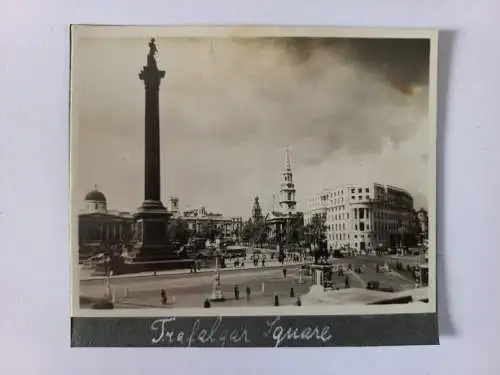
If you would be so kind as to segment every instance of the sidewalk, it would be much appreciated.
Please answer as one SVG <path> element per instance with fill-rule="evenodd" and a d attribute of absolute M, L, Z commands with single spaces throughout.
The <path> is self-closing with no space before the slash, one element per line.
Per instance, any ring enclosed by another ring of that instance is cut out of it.
<path fill-rule="evenodd" d="M 245 261 L 245 267 L 238 267 L 236 268 L 232 267 L 221 268 L 220 271 L 222 273 L 230 271 L 243 270 L 275 269 L 279 269 L 284 266 L 276 260 L 265 262 L 265 267 L 262 267 L 260 262 L 256 267 L 251 261 Z M 193 274 L 190 269 L 184 269 L 161 271 L 156 271 L 156 276 L 194 274 L 196 275 L 205 273 L 206 274 L 215 272 L 216 268 L 206 268 L 200 270 Z M 156 277 L 152 272 L 143 272 L 141 273 L 134 273 L 110 276 L 111 280 L 115 279 L 138 278 L 145 278 Z M 81 274 L 87 271 L 80 269 L 80 275 L 81 273 L 80 281 L 101 280 L 105 280 L 107 276 L 90 276 L 92 275 L 85 276 Z M 289 263 L 285 262 L 285 266 L 298 266 L 302 264 L 301 262 L 295 263 Z"/>

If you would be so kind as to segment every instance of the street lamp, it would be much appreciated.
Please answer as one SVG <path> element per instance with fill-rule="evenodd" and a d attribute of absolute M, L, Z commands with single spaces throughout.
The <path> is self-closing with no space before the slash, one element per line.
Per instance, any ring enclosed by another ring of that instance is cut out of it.
<path fill-rule="evenodd" d="M 220 269 L 219 258 L 221 254 L 220 248 L 220 244 L 221 242 L 220 238 L 217 238 L 216 241 L 216 269 L 215 276 L 212 293 L 211 300 L 214 301 L 223 301 L 226 299 L 225 298 L 222 291 L 220 281 Z"/>
<path fill-rule="evenodd" d="M 105 270 L 106 282 L 106 286 L 107 296 L 112 299 L 111 279 L 110 278 L 110 267 L 109 265 L 111 260 L 108 254 L 105 258 L 104 261 Z"/>

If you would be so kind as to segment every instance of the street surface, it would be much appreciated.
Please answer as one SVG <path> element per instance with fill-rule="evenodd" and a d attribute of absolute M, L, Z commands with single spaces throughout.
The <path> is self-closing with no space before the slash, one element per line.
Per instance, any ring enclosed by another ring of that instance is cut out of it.
<path fill-rule="evenodd" d="M 215 275 L 214 271 L 195 273 L 169 274 L 134 277 L 119 277 L 111 279 L 111 286 L 115 290 L 116 308 L 142 308 L 163 307 L 167 308 L 182 307 L 202 307 L 205 299 L 211 296 Z M 311 277 L 303 276 L 304 284 L 297 284 L 297 274 L 300 264 L 292 264 L 287 266 L 287 277 L 285 278 L 281 268 L 275 267 L 267 268 L 233 269 L 226 269 L 220 273 L 221 285 L 226 301 L 222 302 L 216 302 L 228 307 L 261 306 L 273 306 L 275 293 L 279 295 L 281 305 L 292 305 L 296 303 L 296 297 L 307 293 L 312 284 Z M 349 280 L 350 288 L 365 288 L 368 281 L 378 281 L 381 287 L 392 287 L 396 291 L 414 288 L 415 284 L 411 276 L 405 272 L 396 272 L 394 266 L 391 272 L 376 272 L 376 263 L 382 265 L 386 260 L 390 263 L 397 260 L 378 257 L 367 256 L 363 257 L 337 259 L 334 263 L 351 264 L 355 267 L 361 267 L 362 273 L 345 272 L 345 276 L 339 276 L 335 272 L 333 277 L 335 286 L 342 290 L 345 286 L 346 275 Z M 80 281 L 80 295 L 92 298 L 103 298 L 107 289 L 106 281 L 101 279 L 88 279 Z M 160 295 L 161 289 L 165 289 L 167 296 L 167 305 L 162 305 Z M 240 296 L 239 300 L 235 300 L 233 290 L 235 285 L 239 286 Z M 246 297 L 247 285 L 252 290 L 248 301 Z M 294 298 L 290 297 L 290 288 L 294 288 Z M 90 306 L 82 305 L 83 309 Z M 412 260 L 407 261 L 413 264 Z"/>

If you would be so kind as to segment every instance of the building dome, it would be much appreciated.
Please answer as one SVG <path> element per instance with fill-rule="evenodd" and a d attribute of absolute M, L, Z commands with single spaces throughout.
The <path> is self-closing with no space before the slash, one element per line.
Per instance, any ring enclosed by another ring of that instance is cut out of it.
<path fill-rule="evenodd" d="M 106 202 L 106 198 L 104 194 L 98 190 L 97 191 L 97 186 L 95 189 L 88 193 L 85 197 L 85 201 L 91 201 L 102 202 Z"/>
<path fill-rule="evenodd" d="M 87 208 L 87 213 L 107 213 L 107 204 L 105 195 L 97 189 L 97 186 L 95 186 L 94 189 L 85 196 L 85 200 Z"/>

